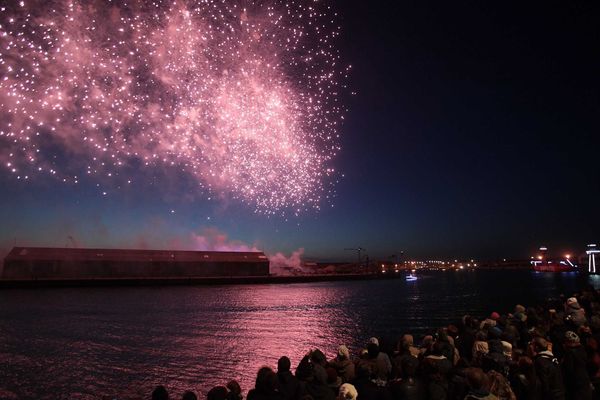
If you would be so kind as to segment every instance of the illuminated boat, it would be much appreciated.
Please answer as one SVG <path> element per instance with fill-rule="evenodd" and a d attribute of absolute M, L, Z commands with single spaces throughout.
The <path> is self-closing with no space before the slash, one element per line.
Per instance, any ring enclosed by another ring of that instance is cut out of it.
<path fill-rule="evenodd" d="M 412 274 L 407 275 L 405 278 L 406 281 L 416 281 L 418 279 L 417 276 L 411 273 Z"/>
<path fill-rule="evenodd" d="M 541 255 L 537 256 L 537 258 L 531 260 L 531 264 L 534 271 L 543 272 L 574 272 L 579 270 L 577 265 L 570 261 L 570 255 L 566 255 L 565 257 L 556 259 L 548 259 L 546 256 L 547 247 L 540 247 Z"/>

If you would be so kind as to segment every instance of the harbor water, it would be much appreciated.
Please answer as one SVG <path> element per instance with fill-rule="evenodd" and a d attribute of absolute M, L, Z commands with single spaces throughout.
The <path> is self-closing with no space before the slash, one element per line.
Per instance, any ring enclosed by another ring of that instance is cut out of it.
<path fill-rule="evenodd" d="M 231 379 L 238 379 L 244 392 L 252 389 L 257 369 L 264 365 L 275 367 L 279 356 L 288 355 L 295 366 L 309 349 L 319 348 L 329 357 L 333 356 L 338 346 L 345 343 L 354 353 L 372 336 L 393 340 L 403 333 L 412 332 L 417 339 L 436 328 L 454 322 L 465 314 L 484 316 L 495 310 L 502 313 L 511 311 L 516 303 L 530 305 L 561 294 L 570 295 L 584 285 L 600 286 L 599 277 L 573 273 L 556 274 L 525 271 L 439 271 L 420 275 L 418 280 L 410 282 L 400 279 L 289 284 L 167 287 L 74 288 L 0 291 L 0 398 L 48 399 L 65 398 L 147 398 L 155 385 L 162 384 L 177 398 L 186 390 L 193 390 L 202 398 L 212 386 L 225 384 Z"/>

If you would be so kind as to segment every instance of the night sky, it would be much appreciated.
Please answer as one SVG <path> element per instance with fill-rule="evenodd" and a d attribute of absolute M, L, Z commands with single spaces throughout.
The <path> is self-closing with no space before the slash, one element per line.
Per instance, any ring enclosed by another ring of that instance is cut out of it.
<path fill-rule="evenodd" d="M 241 198 L 216 192 L 208 195 L 188 173 L 156 165 L 138 170 L 130 164 L 131 185 L 89 175 L 75 183 L 44 175 L 33 175 L 25 181 L 6 168 L 0 170 L 0 248 L 5 250 L 14 245 L 203 249 L 261 249 L 271 255 L 280 252 L 288 256 L 302 248 L 304 257 L 323 260 L 354 259 L 355 255 L 344 248 L 364 247 L 371 258 L 386 258 L 403 250 L 408 258 L 527 258 L 543 243 L 553 252 L 583 253 L 586 244 L 600 240 L 598 206 L 600 197 L 599 131 L 600 101 L 600 10 L 598 4 L 496 4 L 481 2 L 388 2 L 340 1 L 331 3 L 338 16 L 341 35 L 333 40 L 343 65 L 352 65 L 347 82 L 350 89 L 336 91 L 335 98 L 348 109 L 338 130 L 340 151 L 325 163 L 337 170 L 339 182 L 324 186 L 319 208 L 294 204 L 303 210 L 296 216 L 284 207 L 269 215 Z M 61 165 L 70 162 L 71 152 L 57 152 Z M 301 188 L 305 175 L 290 176 Z M 311 158 L 309 148 L 297 154 Z M 326 159 L 330 152 L 315 152 Z M 7 9 L 0 20 L 6 25 Z"/>

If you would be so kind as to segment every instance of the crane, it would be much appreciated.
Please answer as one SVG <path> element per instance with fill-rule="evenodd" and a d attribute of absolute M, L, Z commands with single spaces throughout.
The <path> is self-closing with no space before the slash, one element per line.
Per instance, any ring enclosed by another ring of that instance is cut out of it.
<path fill-rule="evenodd" d="M 362 258 L 360 253 L 367 250 L 363 248 L 359 246 L 360 247 L 354 248 L 346 248 L 343 250 L 356 251 L 357 253 L 358 259 L 358 263 L 360 266 Z"/>

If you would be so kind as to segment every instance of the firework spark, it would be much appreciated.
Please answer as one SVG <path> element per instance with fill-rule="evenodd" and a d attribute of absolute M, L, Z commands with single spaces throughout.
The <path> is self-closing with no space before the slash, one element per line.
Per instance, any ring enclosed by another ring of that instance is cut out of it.
<path fill-rule="evenodd" d="M 0 121 L 0 162 L 21 180 L 48 173 L 66 181 L 77 182 L 82 174 L 129 181 L 135 168 L 175 168 L 194 177 L 201 192 L 228 194 L 254 207 L 257 212 L 269 214 L 318 208 L 324 199 L 331 196 L 335 175 L 331 162 L 338 151 L 338 127 L 344 112 L 339 100 L 348 69 L 342 66 L 334 42 L 339 33 L 335 13 L 329 5 L 316 1 L 237 2 L 226 0 L 177 1 L 173 2 L 74 1 L 25 0 L 0 7 L 0 105 L 3 117 Z"/>

